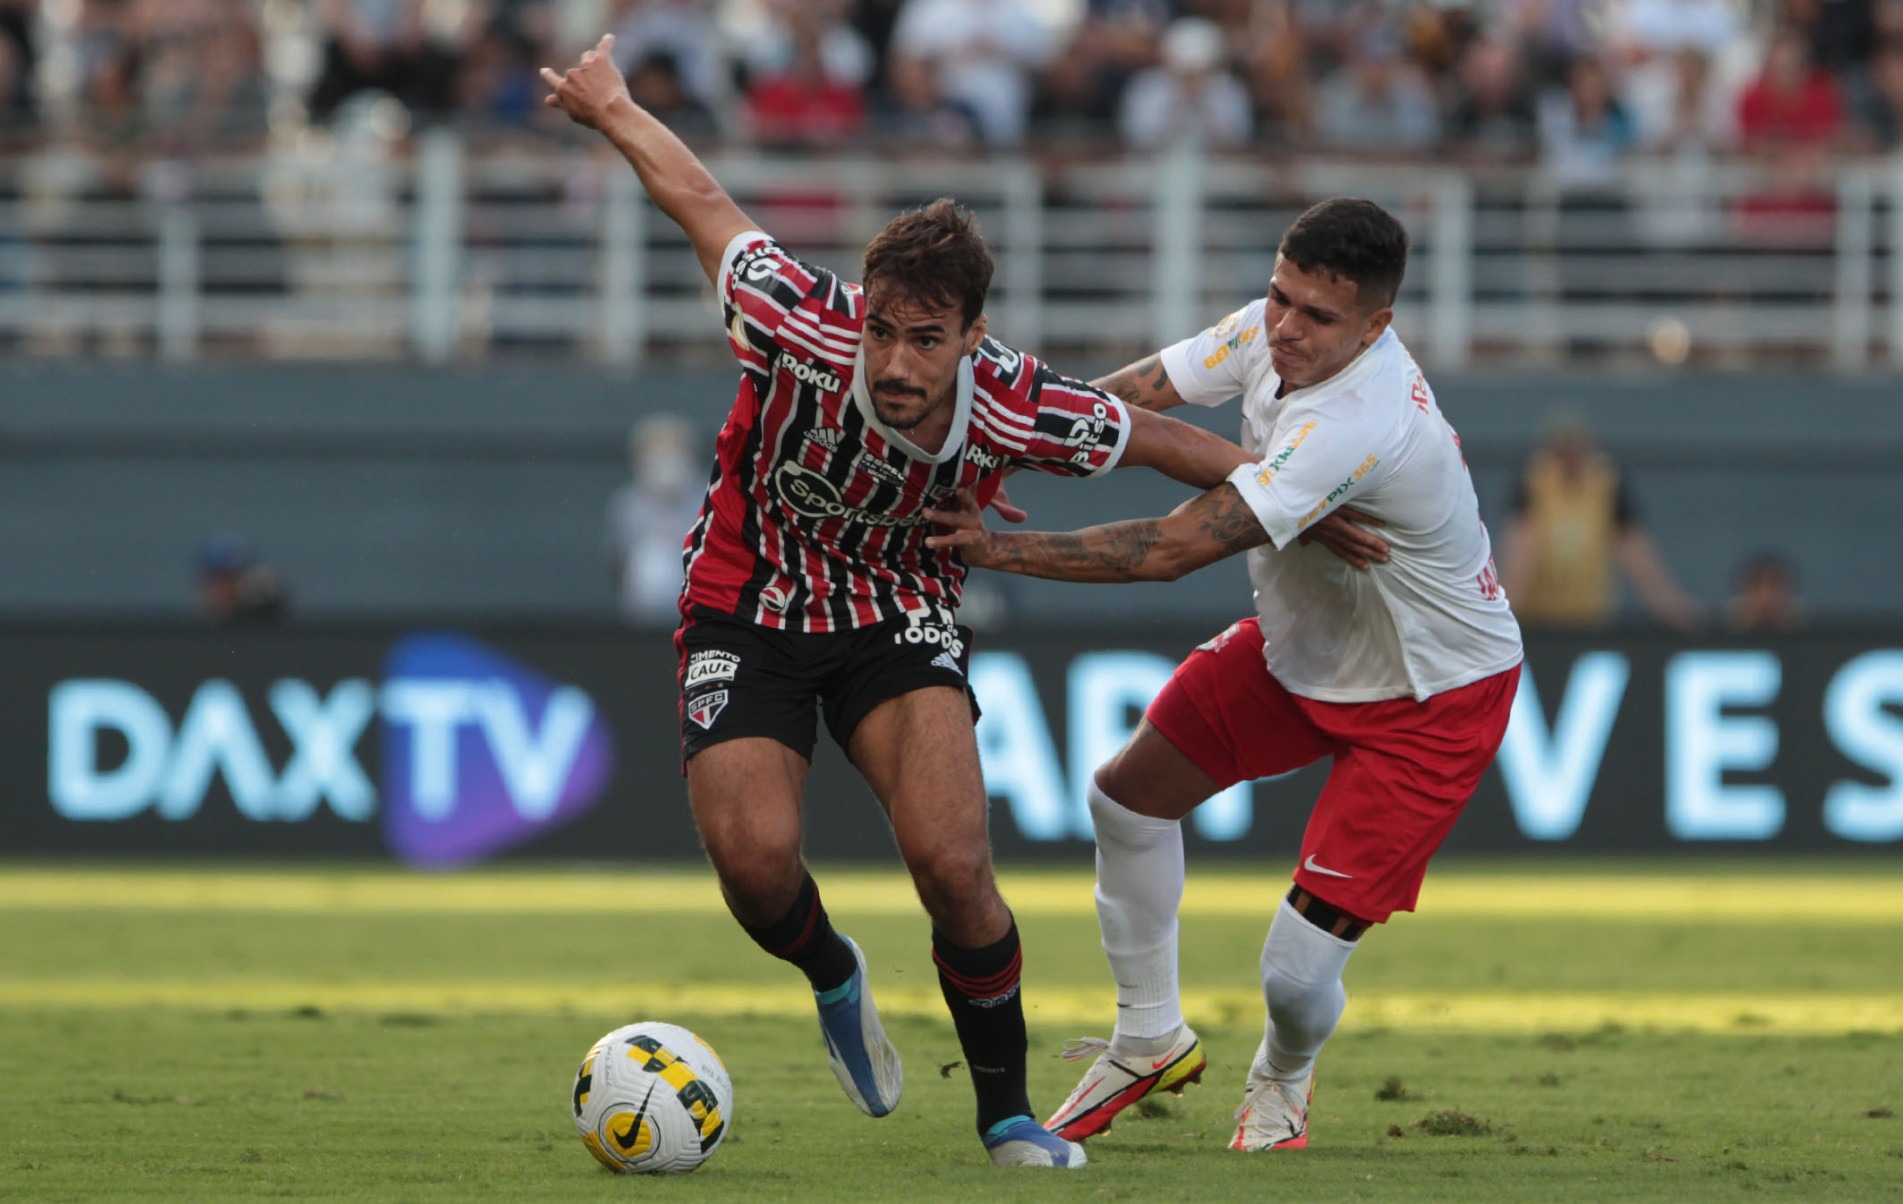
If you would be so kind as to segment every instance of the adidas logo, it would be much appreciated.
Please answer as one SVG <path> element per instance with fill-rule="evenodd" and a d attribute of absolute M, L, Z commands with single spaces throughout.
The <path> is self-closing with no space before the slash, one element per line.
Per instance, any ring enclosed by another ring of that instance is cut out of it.
<path fill-rule="evenodd" d="M 955 658 L 949 650 L 937 655 L 931 662 L 932 666 L 963 674 Z"/>

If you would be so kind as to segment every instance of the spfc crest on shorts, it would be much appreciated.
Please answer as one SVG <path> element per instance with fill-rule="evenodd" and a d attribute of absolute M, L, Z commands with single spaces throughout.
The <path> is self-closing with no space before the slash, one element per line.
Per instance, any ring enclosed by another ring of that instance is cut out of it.
<path fill-rule="evenodd" d="M 729 701 L 729 690 L 722 689 L 707 692 L 687 702 L 687 717 L 705 730 L 709 729 Z"/>

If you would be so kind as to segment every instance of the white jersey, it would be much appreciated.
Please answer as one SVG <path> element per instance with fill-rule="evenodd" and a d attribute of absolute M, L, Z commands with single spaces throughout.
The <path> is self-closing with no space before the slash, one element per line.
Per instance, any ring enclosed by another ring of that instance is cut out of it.
<path fill-rule="evenodd" d="M 1522 660 L 1520 632 L 1493 567 L 1490 542 L 1456 435 L 1443 417 L 1421 371 L 1391 329 L 1332 379 L 1276 397 L 1281 382 L 1271 363 L 1264 317 L 1266 300 L 1258 300 L 1209 329 L 1162 351 L 1162 362 L 1178 394 L 1193 404 L 1212 405 L 1243 394 L 1242 445 L 1258 462 L 1240 467 L 1230 477 L 1270 537 L 1271 545 L 1250 550 L 1249 563 L 1269 671 L 1293 694 L 1327 702 L 1362 702 L 1409 696 L 1420 700 L 1507 670 Z M 1378 534 L 1392 546 L 1388 563 L 1355 570 L 1318 543 L 1297 544 L 1300 533 L 1343 503 L 1382 519 Z"/>

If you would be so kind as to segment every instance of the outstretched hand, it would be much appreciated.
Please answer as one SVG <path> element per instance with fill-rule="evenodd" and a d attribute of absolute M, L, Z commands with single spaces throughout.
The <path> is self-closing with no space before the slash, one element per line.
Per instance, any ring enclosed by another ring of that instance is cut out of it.
<path fill-rule="evenodd" d="M 1028 512 L 1010 502 L 1002 482 L 990 499 L 989 506 L 1005 521 L 1020 525 L 1028 519 Z"/>
<path fill-rule="evenodd" d="M 1388 563 L 1390 544 L 1367 528 L 1385 525 L 1381 519 L 1348 506 L 1342 506 L 1315 523 L 1298 537 L 1298 544 L 1305 546 L 1313 540 L 1354 568 L 1366 570 L 1373 563 Z"/>
<path fill-rule="evenodd" d="M 614 34 L 604 34 L 594 48 L 583 53 L 577 65 L 560 74 L 545 66 L 538 73 L 553 91 L 542 101 L 546 107 L 558 108 L 579 124 L 595 130 L 612 103 L 622 98 L 632 104 L 624 77 L 614 61 L 612 53 Z"/>
<path fill-rule="evenodd" d="M 923 513 L 938 526 L 938 531 L 926 537 L 925 544 L 929 549 L 955 548 L 969 567 L 983 567 L 989 563 L 991 535 L 984 525 L 983 511 L 971 489 L 961 489 L 956 495 L 954 508 L 948 509 L 927 509 Z"/>

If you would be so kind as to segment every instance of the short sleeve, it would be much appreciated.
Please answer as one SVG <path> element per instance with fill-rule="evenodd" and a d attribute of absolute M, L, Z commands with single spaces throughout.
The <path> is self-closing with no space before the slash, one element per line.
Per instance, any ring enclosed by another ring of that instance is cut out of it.
<path fill-rule="evenodd" d="M 1259 462 L 1238 467 L 1227 480 L 1238 489 L 1277 549 L 1283 548 L 1337 506 L 1348 503 L 1372 484 L 1381 459 L 1372 440 L 1356 430 L 1354 421 L 1326 420 L 1311 413 L 1291 421 L 1269 444 L 1272 450 Z"/>
<path fill-rule="evenodd" d="M 1242 392 L 1246 384 L 1248 359 L 1266 346 L 1264 327 L 1265 299 L 1258 299 L 1198 334 L 1162 350 L 1161 361 L 1177 394 L 1190 404 L 1215 406 Z"/>
<path fill-rule="evenodd" d="M 1019 430 L 1024 446 L 1012 453 L 1011 459 L 1022 466 L 1057 475 L 1094 476 L 1116 467 L 1128 442 L 1131 423 L 1127 408 L 1121 400 L 1079 380 L 1063 376 L 1039 361 L 1023 356 L 1024 364 L 1016 385 L 1022 389 L 1030 430 Z M 1018 355 L 988 340 L 984 353 L 989 357 Z"/>
<path fill-rule="evenodd" d="M 746 231 L 732 239 L 723 254 L 718 288 L 731 349 L 743 365 L 764 370 L 772 363 L 788 318 L 823 282 L 822 275 L 793 257 L 769 236 L 759 231 Z"/>

